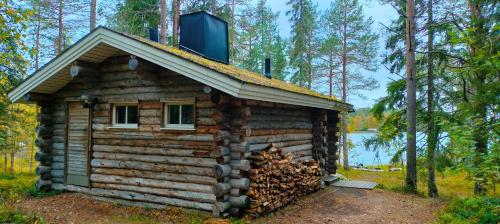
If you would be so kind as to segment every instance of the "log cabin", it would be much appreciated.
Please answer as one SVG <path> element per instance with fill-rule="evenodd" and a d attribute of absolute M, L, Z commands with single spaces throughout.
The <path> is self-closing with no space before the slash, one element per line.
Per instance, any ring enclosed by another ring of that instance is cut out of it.
<path fill-rule="evenodd" d="M 96 198 L 131 205 L 153 207 L 175 206 L 210 211 L 217 216 L 241 214 L 249 201 L 245 193 L 250 183 L 247 172 L 250 168 L 248 156 L 265 148 L 271 143 L 282 149 L 283 153 L 293 153 L 296 160 L 317 160 L 325 176 L 336 172 L 339 113 L 352 111 L 352 105 L 301 87 L 270 77 L 268 59 L 265 74 L 257 74 L 228 64 L 227 23 L 204 12 L 181 16 L 179 48 L 159 44 L 154 34 L 148 39 L 117 32 L 103 27 L 98 27 L 31 75 L 7 95 L 12 102 L 35 103 L 41 108 L 38 117 L 36 160 L 40 162 L 36 172 L 39 176 L 36 186 L 41 190 L 62 190 L 89 194 Z"/>

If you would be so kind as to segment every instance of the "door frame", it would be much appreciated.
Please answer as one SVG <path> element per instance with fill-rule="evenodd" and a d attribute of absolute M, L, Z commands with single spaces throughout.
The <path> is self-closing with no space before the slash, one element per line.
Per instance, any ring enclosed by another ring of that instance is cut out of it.
<path fill-rule="evenodd" d="M 70 104 L 75 103 L 80 103 L 80 101 L 76 99 L 66 99 L 65 102 L 65 123 L 66 121 L 65 130 L 65 143 L 64 153 L 65 151 L 64 159 L 65 157 L 64 164 L 64 184 L 68 186 L 68 168 L 69 162 L 68 164 L 69 152 L 69 143 L 68 145 L 69 140 L 70 110 Z M 87 158 L 86 171 L 88 178 L 87 183 L 88 183 L 86 187 L 91 188 L 91 179 L 90 181 L 91 172 L 92 146 L 92 126 L 93 112 L 92 107 L 87 108 L 89 111 L 88 123 L 87 138 Z"/>

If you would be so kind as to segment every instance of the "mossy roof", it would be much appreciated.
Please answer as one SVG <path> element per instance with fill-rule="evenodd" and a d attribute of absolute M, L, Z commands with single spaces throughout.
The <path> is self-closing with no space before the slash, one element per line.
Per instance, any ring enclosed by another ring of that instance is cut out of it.
<path fill-rule="evenodd" d="M 149 45 L 184 59 L 190 61 L 228 76 L 228 77 L 233 78 L 242 82 L 268 87 L 284 90 L 286 91 L 298 93 L 325 99 L 337 102 L 343 102 L 333 97 L 327 96 L 309 89 L 280 80 L 276 79 L 270 79 L 261 74 L 242 69 L 230 64 L 226 64 L 210 60 L 198 55 L 181 50 L 175 47 L 164 45 L 145 38 L 123 33 L 122 34 Z"/>

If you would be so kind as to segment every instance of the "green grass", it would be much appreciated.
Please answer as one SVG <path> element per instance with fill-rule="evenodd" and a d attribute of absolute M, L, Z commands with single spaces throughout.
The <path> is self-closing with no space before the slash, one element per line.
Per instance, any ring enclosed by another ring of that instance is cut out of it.
<path fill-rule="evenodd" d="M 35 214 L 27 214 L 23 213 L 16 207 L 16 203 L 17 203 L 24 197 L 30 195 L 36 195 L 34 185 L 37 177 L 33 174 L 18 174 L 14 175 L 8 174 L 0 174 L 0 223 L 43 223 L 43 221 L 40 217 Z"/>
<path fill-rule="evenodd" d="M 350 179 L 359 180 L 372 181 L 379 184 L 377 188 L 400 192 L 404 192 L 404 185 L 405 175 L 404 171 L 400 171 L 388 172 L 388 167 L 383 165 L 384 172 L 371 172 L 351 169 L 347 171 L 344 170 L 340 167 L 337 172 L 343 175 Z M 466 173 L 462 172 L 457 172 L 447 171 L 442 174 L 438 173 L 436 176 L 436 181 L 440 197 L 444 199 L 463 198 L 473 196 L 474 183 L 467 179 Z M 419 174 L 417 187 L 419 195 L 426 196 L 427 194 L 427 183 L 425 174 Z"/>
<path fill-rule="evenodd" d="M 500 223 L 500 198 L 492 196 L 488 196 L 484 197 L 474 197 L 463 199 L 456 199 L 452 201 L 449 205 L 439 216 L 437 223 L 444 224 L 466 224 L 470 223 L 489 224 L 495 224 Z"/>

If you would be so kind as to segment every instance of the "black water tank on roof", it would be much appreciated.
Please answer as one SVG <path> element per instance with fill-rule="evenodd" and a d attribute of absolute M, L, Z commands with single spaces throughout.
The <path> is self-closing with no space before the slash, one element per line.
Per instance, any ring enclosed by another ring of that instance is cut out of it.
<path fill-rule="evenodd" d="M 180 33 L 179 48 L 190 52 L 198 54 L 209 59 L 228 64 L 229 62 L 228 33 L 228 29 L 227 22 L 206 12 L 203 11 L 194 13 L 182 15 L 180 17 Z"/>

